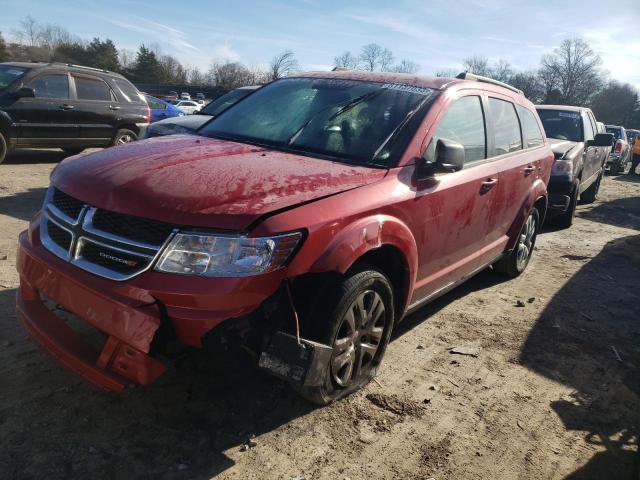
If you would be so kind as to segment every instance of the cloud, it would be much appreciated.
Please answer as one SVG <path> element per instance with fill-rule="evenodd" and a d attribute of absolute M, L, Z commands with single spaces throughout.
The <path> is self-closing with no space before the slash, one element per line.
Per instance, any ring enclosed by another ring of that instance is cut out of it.
<path fill-rule="evenodd" d="M 176 28 L 154 21 L 138 17 L 129 17 L 129 20 L 113 19 L 106 20 L 116 26 L 135 32 L 144 34 L 147 38 L 151 38 L 161 43 L 169 45 L 174 49 L 181 53 L 191 52 L 189 53 L 200 52 L 199 48 L 188 42 L 186 33 Z"/>
<path fill-rule="evenodd" d="M 231 46 L 225 43 L 216 47 L 212 50 L 212 55 L 215 60 L 220 60 L 224 61 L 235 62 L 240 61 L 241 57 L 239 53 L 234 50 Z"/>

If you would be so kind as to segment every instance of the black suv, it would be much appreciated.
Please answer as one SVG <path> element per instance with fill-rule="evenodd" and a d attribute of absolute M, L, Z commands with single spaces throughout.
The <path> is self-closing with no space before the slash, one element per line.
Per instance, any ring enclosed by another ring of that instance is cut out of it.
<path fill-rule="evenodd" d="M 146 101 L 134 85 L 117 73 L 85 67 L 58 63 L 14 63 L 0 63 L 0 164 L 4 159 L 8 150 L 15 147 L 40 148 L 60 148 L 69 153 L 77 153 L 88 147 L 103 147 L 131 142 L 143 135 L 150 120 L 150 111 Z"/>

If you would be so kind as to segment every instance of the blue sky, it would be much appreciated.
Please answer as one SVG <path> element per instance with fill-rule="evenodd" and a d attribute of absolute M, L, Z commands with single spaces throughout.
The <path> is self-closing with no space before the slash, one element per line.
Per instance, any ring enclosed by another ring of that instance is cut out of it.
<path fill-rule="evenodd" d="M 176 56 L 185 64 L 206 69 L 213 59 L 238 60 L 250 65 L 266 65 L 273 55 L 287 48 L 294 51 L 303 69 L 324 69 L 330 67 L 334 57 L 346 50 L 358 51 L 362 45 L 375 42 L 392 50 L 398 60 L 405 58 L 417 62 L 426 75 L 445 68 L 459 70 L 462 58 L 475 53 L 494 60 L 504 58 L 518 69 L 536 68 L 542 54 L 551 52 L 565 37 L 585 38 L 602 57 L 611 77 L 631 83 L 640 89 L 640 3 L 636 0 L 619 0 L 614 4 L 596 0 L 442 0 L 424 1 L 404 0 L 388 2 L 378 0 L 360 1 L 313 0 L 287 1 L 179 1 L 111 0 L 107 2 L 74 0 L 0 0 L 1 29 L 8 38 L 20 19 L 29 14 L 40 21 L 60 24 L 76 35 L 88 39 L 96 36 L 112 38 L 119 47 L 136 50 L 140 43 L 157 43 L 162 51 Z"/>

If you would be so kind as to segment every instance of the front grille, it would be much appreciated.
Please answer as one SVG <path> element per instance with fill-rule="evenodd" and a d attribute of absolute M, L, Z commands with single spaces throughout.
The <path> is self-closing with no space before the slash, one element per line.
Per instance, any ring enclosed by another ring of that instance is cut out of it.
<path fill-rule="evenodd" d="M 101 231 L 109 233 L 136 241 L 156 245 L 161 245 L 171 233 L 175 226 L 165 223 L 133 216 L 102 210 L 97 210 L 92 218 L 93 227 Z"/>
<path fill-rule="evenodd" d="M 64 250 L 68 250 L 71 246 L 72 240 L 72 236 L 70 232 L 60 227 L 51 221 L 49 220 L 47 223 L 48 234 L 51 240 Z"/>
<path fill-rule="evenodd" d="M 72 197 L 61 191 L 54 187 L 52 199 L 51 203 L 62 212 L 75 220 L 79 217 L 81 211 L 84 205 L 84 203 Z"/>
<path fill-rule="evenodd" d="M 41 217 L 41 243 L 50 251 L 57 256 L 81 268 L 97 275 L 116 280 L 125 280 L 141 273 L 151 267 L 164 245 L 172 237 L 175 227 L 164 223 L 103 210 L 86 204 L 50 186 L 47 193 Z"/>

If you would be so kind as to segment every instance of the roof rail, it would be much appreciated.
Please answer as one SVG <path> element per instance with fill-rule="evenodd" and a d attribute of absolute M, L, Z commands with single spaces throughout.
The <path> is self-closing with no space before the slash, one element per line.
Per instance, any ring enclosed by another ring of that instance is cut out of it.
<path fill-rule="evenodd" d="M 70 63 L 60 62 L 53 62 L 60 64 L 65 65 L 69 67 L 80 68 L 95 71 L 107 73 L 112 73 L 108 70 L 99 68 L 91 67 L 80 65 Z"/>
<path fill-rule="evenodd" d="M 503 87 L 520 94 L 524 94 L 522 91 L 506 83 L 487 77 L 474 74 L 470 72 L 465 71 L 457 75 L 455 78 L 465 80 L 470 80 L 497 85 Z"/>
<path fill-rule="evenodd" d="M 341 71 L 347 71 L 351 70 L 350 68 L 341 66 L 337 66 L 331 69 L 332 72 Z"/>

